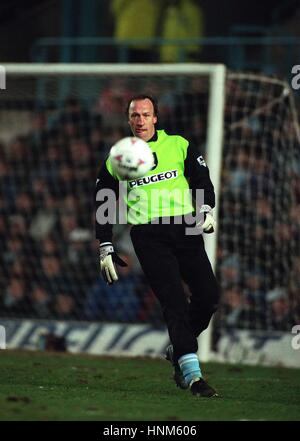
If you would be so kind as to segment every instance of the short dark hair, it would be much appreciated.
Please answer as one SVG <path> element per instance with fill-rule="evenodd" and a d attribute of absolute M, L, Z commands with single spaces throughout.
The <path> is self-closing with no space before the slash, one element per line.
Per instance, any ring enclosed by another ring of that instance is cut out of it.
<path fill-rule="evenodd" d="M 154 111 L 154 116 L 158 116 L 158 106 L 157 102 L 155 98 L 149 95 L 143 94 L 139 94 L 134 96 L 128 101 L 126 109 L 126 116 L 128 117 L 129 108 L 132 101 L 139 101 L 143 100 L 148 99 L 152 102 Z"/>

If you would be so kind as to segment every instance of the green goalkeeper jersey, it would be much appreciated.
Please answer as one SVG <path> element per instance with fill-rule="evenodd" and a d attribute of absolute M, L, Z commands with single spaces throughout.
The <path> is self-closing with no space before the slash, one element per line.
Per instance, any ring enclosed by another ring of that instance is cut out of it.
<path fill-rule="evenodd" d="M 163 130 L 157 130 L 155 137 L 151 139 L 148 143 L 155 157 L 155 167 L 147 173 L 144 177 L 137 179 L 123 182 L 122 196 L 126 204 L 127 222 L 130 224 L 137 224 L 146 223 L 158 218 L 177 216 L 192 213 L 194 209 L 187 179 L 184 174 L 185 170 L 185 160 L 187 156 L 187 151 L 189 143 L 186 139 L 178 135 L 169 135 Z M 109 157 L 106 162 L 107 171 L 117 180 L 118 176 L 114 174 Z"/>
<path fill-rule="evenodd" d="M 196 200 L 196 205 L 206 204 L 213 208 L 215 204 L 215 197 L 214 188 L 211 182 L 208 169 L 203 158 L 196 147 L 190 144 L 188 140 L 178 135 L 169 135 L 163 130 L 157 130 L 148 143 L 155 157 L 155 167 L 148 173 L 144 177 L 126 182 L 120 181 L 113 171 L 109 158 L 104 162 L 99 172 L 95 190 L 95 199 L 96 219 L 95 226 L 96 238 L 103 242 L 108 242 L 112 240 L 113 230 L 113 224 L 118 223 L 140 224 L 148 223 L 157 218 L 187 215 L 194 211 L 193 201 Z M 110 215 L 105 218 L 105 213 L 110 210 L 107 197 L 103 196 L 102 189 L 105 194 L 115 195 L 115 200 L 118 200 L 119 213 L 116 220 Z M 202 190 L 203 198 L 197 201 L 197 193 L 198 189 Z"/>

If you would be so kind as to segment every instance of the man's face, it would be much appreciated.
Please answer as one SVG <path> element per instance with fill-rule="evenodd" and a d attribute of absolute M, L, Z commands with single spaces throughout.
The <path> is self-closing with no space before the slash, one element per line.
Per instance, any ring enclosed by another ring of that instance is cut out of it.
<path fill-rule="evenodd" d="M 154 114 L 154 110 L 152 102 L 148 99 L 132 101 L 129 108 L 128 115 L 129 119 L 128 122 L 131 128 L 133 135 L 144 140 L 146 142 L 152 138 L 155 132 L 155 123 L 157 122 L 157 118 Z"/>

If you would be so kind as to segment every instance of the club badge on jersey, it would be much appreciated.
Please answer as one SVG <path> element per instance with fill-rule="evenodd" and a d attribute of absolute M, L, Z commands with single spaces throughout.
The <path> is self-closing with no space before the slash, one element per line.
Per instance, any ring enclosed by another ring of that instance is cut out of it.
<path fill-rule="evenodd" d="M 206 168 L 206 163 L 203 157 L 203 156 L 200 155 L 197 159 L 197 160 L 201 166 L 205 166 Z"/>

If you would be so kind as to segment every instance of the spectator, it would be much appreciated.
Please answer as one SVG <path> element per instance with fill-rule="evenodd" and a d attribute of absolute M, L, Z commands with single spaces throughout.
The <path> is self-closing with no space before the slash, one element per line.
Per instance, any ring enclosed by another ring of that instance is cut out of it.
<path fill-rule="evenodd" d="M 147 40 L 157 36 L 157 29 L 159 25 L 159 21 L 161 10 L 162 0 L 128 0 L 125 2 L 122 0 L 111 0 L 111 6 L 114 19 L 114 36 L 117 41 L 124 44 L 128 44 L 129 48 L 127 62 L 152 62 L 156 61 L 155 53 L 152 44 L 147 42 Z M 134 41 L 130 42 L 130 40 L 137 40 L 140 39 L 144 41 Z"/>
<path fill-rule="evenodd" d="M 20 193 L 16 196 L 15 203 L 15 209 L 17 214 L 20 215 L 29 222 L 29 221 L 34 213 L 34 206 L 32 198 L 29 193 L 25 192 L 18 192 Z"/>
<path fill-rule="evenodd" d="M 58 218 L 58 199 L 54 196 L 50 194 L 45 195 L 44 203 L 37 212 L 31 221 L 29 232 L 30 230 L 30 235 L 33 239 L 38 240 L 48 235 L 52 230 L 57 222 Z"/>
<path fill-rule="evenodd" d="M 50 134 L 47 125 L 47 119 L 46 115 L 44 111 L 34 111 L 31 116 L 31 129 L 26 137 L 27 143 L 29 147 L 32 154 L 32 159 L 36 167 L 44 152 L 44 148 L 48 145 Z"/>
<path fill-rule="evenodd" d="M 42 256 L 42 264 L 39 273 L 38 280 L 53 298 L 58 291 L 65 292 L 71 292 L 76 296 L 76 287 L 75 287 L 72 279 L 70 279 L 69 274 L 65 272 L 61 261 L 57 257 L 51 256 Z"/>
<path fill-rule="evenodd" d="M 74 187 L 74 183 L 76 179 L 76 176 L 75 171 L 70 164 L 66 163 L 64 163 L 59 169 L 59 175 L 58 179 L 56 183 L 55 192 L 59 195 L 67 196 L 71 194 L 73 194 Z"/>
<path fill-rule="evenodd" d="M 23 254 L 23 244 L 22 240 L 17 237 L 13 236 L 14 237 L 9 237 L 7 241 L 7 245 L 6 249 L 3 254 L 3 259 L 6 264 L 11 264 L 15 262 L 19 257 L 19 256 Z"/>
<path fill-rule="evenodd" d="M 38 166 L 33 176 L 35 180 L 41 179 L 47 186 L 49 193 L 49 188 L 56 189 L 58 184 L 57 181 L 59 178 L 60 168 L 63 163 L 63 155 L 60 149 L 59 145 L 55 144 L 49 143 L 48 149 L 44 152 L 43 157 Z"/>
<path fill-rule="evenodd" d="M 289 301 L 286 289 L 282 287 L 276 287 L 268 292 L 267 291 L 266 297 L 268 305 L 268 324 L 271 329 L 280 331 L 291 332 L 291 328 L 296 324 L 295 317 L 290 307 L 290 301 Z"/>
<path fill-rule="evenodd" d="M 76 228 L 70 232 L 68 244 L 66 245 L 65 254 L 68 260 L 69 269 L 72 273 L 72 277 L 78 288 L 80 288 L 82 294 L 84 295 L 86 291 L 86 286 L 92 284 L 98 277 L 98 268 L 94 266 L 93 256 L 91 253 L 91 231 L 83 228 Z"/>
<path fill-rule="evenodd" d="M 27 239 L 28 229 L 28 224 L 24 216 L 22 216 L 18 214 L 19 215 L 14 215 L 9 217 L 10 229 L 9 227 L 11 237 L 17 237 L 23 240 Z"/>
<path fill-rule="evenodd" d="M 59 228 L 61 233 L 64 240 L 67 241 L 70 236 L 71 232 L 77 228 L 78 228 L 78 222 L 77 217 L 69 213 L 62 213 L 59 219 Z"/>
<path fill-rule="evenodd" d="M 88 140 L 94 123 L 91 113 L 87 110 L 83 108 L 79 100 L 73 97 L 70 97 L 65 100 L 64 108 L 61 112 L 60 110 L 50 125 L 51 129 L 55 133 L 61 133 L 66 140 L 71 140 L 76 138 L 80 138 Z M 97 120 L 97 124 L 101 123 L 98 116 Z"/>
<path fill-rule="evenodd" d="M 78 311 L 76 309 L 76 305 L 74 297 L 67 292 L 69 291 L 64 291 L 66 292 L 60 292 L 55 296 L 54 303 L 54 313 L 56 318 L 59 319 L 65 320 L 66 319 L 76 319 L 78 315 Z"/>
<path fill-rule="evenodd" d="M 227 288 L 223 291 L 222 300 L 222 307 L 223 311 L 224 321 L 222 325 L 227 328 L 245 328 L 250 329 L 254 327 L 255 321 L 255 312 L 249 303 L 247 299 L 243 295 L 240 289 L 237 287 L 232 286 Z"/>
<path fill-rule="evenodd" d="M 165 39 L 175 39 L 184 41 L 186 39 L 190 39 L 203 37 L 204 29 L 204 20 L 202 10 L 197 2 L 193 0 L 166 0 L 163 15 L 164 19 L 162 25 L 161 37 Z M 175 62 L 198 61 L 201 48 L 199 43 L 193 43 L 186 46 L 184 46 L 173 44 L 165 44 L 161 46 L 160 53 L 160 62 Z"/>
<path fill-rule="evenodd" d="M 92 129 L 90 141 L 92 150 L 95 158 L 95 162 L 98 164 L 104 160 L 108 152 L 108 147 L 105 141 L 105 137 L 104 134 L 103 129 L 96 127 Z"/>
<path fill-rule="evenodd" d="M 220 276 L 222 287 L 225 288 L 229 286 L 233 286 L 238 287 L 241 283 L 241 270 L 242 270 L 241 266 L 240 257 L 236 254 L 232 254 L 222 258 L 224 259 L 220 263 Z"/>
<path fill-rule="evenodd" d="M 4 312 L 11 316 L 21 316 L 29 312 L 29 303 L 27 297 L 26 299 L 25 283 L 17 278 L 11 278 L 8 283 L 7 287 L 5 290 L 2 305 Z"/>
<path fill-rule="evenodd" d="M 120 129 L 124 128 L 124 121 L 123 110 L 129 96 L 131 96 L 131 90 L 128 86 L 128 82 L 121 78 L 117 77 L 118 78 L 112 78 L 100 91 L 99 96 L 95 105 L 94 112 L 97 114 L 109 114 L 109 117 L 103 125 L 107 129 Z M 109 141 L 106 135 L 106 141 L 110 142 Z"/>
<path fill-rule="evenodd" d="M 61 244 L 56 240 L 55 241 L 54 235 L 50 235 L 43 237 L 39 243 L 39 252 L 42 258 L 43 257 L 52 257 L 59 258 L 61 253 L 60 248 Z"/>
<path fill-rule="evenodd" d="M 196 75 L 190 79 L 188 87 L 185 92 L 178 95 L 174 94 L 173 107 L 174 105 L 173 117 L 168 125 L 168 129 L 171 131 L 178 131 L 184 136 L 190 137 L 190 125 L 191 121 L 188 109 L 195 109 L 194 119 L 200 118 L 202 127 L 201 130 L 206 133 L 207 129 L 207 113 L 208 103 L 207 80 L 200 76 Z M 201 138 L 196 140 L 196 146 L 200 147 L 201 143 L 205 141 L 203 132 Z"/>
<path fill-rule="evenodd" d="M 45 288 L 41 285 L 38 284 L 33 286 L 30 297 L 31 301 L 32 311 L 34 315 L 35 316 L 39 318 L 50 318 L 51 316 L 51 297 L 47 292 Z"/>
<path fill-rule="evenodd" d="M 8 151 L 9 155 L 8 160 L 12 170 L 18 170 L 17 176 L 19 179 L 18 183 L 21 183 L 21 180 L 26 178 L 30 171 L 31 167 L 31 156 L 29 153 L 28 146 L 24 137 L 19 136 L 12 140 L 9 146 Z"/>

